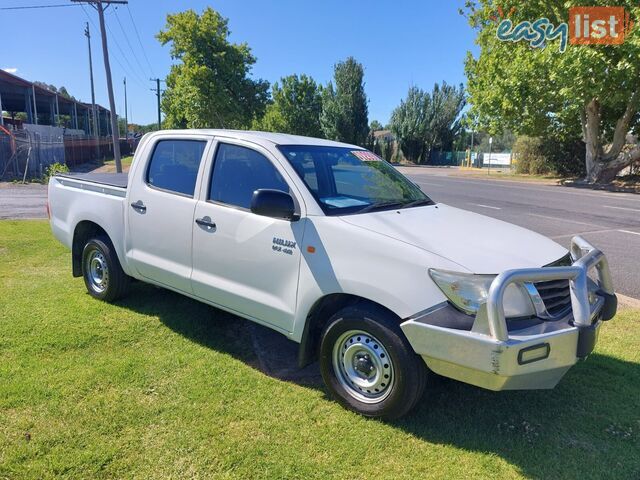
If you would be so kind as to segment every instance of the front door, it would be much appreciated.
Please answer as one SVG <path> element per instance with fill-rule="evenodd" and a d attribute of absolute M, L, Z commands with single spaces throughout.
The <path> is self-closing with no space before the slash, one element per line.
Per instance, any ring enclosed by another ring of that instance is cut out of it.
<path fill-rule="evenodd" d="M 281 190 L 294 194 L 285 179 L 286 174 L 271 157 L 271 153 L 240 144 L 218 143 L 208 186 L 202 189 L 202 197 L 196 206 L 193 240 L 193 260 L 192 283 L 193 292 L 199 297 L 260 321 L 268 323 L 285 331 L 291 331 L 295 312 L 300 261 L 300 249 L 305 220 L 292 221 L 256 215 L 249 210 L 254 190 L 264 188 Z"/>
<path fill-rule="evenodd" d="M 195 197 L 196 188 L 199 187 L 199 172 L 202 158 L 207 145 L 206 137 L 200 140 L 170 139 L 164 138 L 147 147 L 152 151 L 146 164 L 136 166 L 135 176 L 139 180 L 131 184 L 127 206 L 128 211 L 129 240 L 128 251 L 134 265 L 140 275 L 161 284 L 191 294 L 191 265 L 193 224 L 194 212 L 197 201 Z"/>

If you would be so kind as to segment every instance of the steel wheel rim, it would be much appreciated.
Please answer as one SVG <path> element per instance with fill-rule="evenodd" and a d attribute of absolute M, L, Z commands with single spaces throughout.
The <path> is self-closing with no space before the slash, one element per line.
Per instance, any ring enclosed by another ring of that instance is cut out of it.
<path fill-rule="evenodd" d="M 87 257 L 86 266 L 86 275 L 92 290 L 97 293 L 103 293 L 108 288 L 109 276 L 109 272 L 106 259 L 102 252 L 97 249 L 93 249 Z"/>
<path fill-rule="evenodd" d="M 351 330 L 342 334 L 334 344 L 333 351 L 333 368 L 339 383 L 349 395 L 361 402 L 372 404 L 381 402 L 391 393 L 395 378 L 392 360 L 383 344 L 369 333 L 359 330 Z"/>

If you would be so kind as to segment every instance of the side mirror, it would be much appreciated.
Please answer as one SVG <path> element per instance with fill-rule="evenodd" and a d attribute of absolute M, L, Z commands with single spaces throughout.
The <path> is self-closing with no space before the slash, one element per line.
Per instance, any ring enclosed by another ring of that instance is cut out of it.
<path fill-rule="evenodd" d="M 267 189 L 257 189 L 253 194 L 251 204 L 251 210 L 254 214 L 275 218 L 280 218 L 294 221 L 299 219 L 299 216 L 296 214 L 294 200 L 290 194 L 279 190 Z"/>

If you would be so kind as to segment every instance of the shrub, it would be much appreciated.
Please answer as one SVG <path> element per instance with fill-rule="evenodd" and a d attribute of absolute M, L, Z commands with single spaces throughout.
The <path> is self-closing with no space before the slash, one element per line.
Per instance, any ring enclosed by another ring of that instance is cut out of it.
<path fill-rule="evenodd" d="M 513 151 L 516 162 L 516 169 L 517 173 L 534 174 L 546 174 L 551 173 L 563 177 L 580 177 L 586 175 L 585 162 L 585 146 L 583 141 L 575 138 L 571 139 L 548 137 L 549 138 L 537 137 L 519 136 L 513 146 Z"/>
<path fill-rule="evenodd" d="M 544 141 L 543 150 L 550 170 L 556 174 L 563 177 L 584 177 L 586 174 L 585 157 L 585 145 L 583 141 L 579 139 L 555 139 L 551 138 Z"/>
<path fill-rule="evenodd" d="M 69 169 L 67 165 L 56 162 L 48 166 L 45 170 L 45 174 L 42 179 L 43 183 L 48 184 L 50 177 L 51 177 L 59 173 L 69 173 Z"/>
<path fill-rule="evenodd" d="M 544 153 L 543 139 L 539 137 L 519 136 L 513 144 L 513 153 L 516 160 L 516 169 L 517 173 L 532 174 L 541 174 L 548 173 L 550 169 Z"/>

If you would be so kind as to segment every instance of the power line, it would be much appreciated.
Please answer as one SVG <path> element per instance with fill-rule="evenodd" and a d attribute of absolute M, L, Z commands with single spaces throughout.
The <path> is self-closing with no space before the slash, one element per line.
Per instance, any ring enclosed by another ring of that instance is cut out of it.
<path fill-rule="evenodd" d="M 127 64 L 131 70 L 132 75 L 133 74 L 134 78 L 139 78 L 137 73 L 130 62 L 129 63 L 128 57 L 120 45 L 115 35 L 108 24 L 106 24 L 106 26 L 110 34 L 113 41 L 120 52 L 121 53 L 124 60 Z"/>
<path fill-rule="evenodd" d="M 152 65 L 147 56 L 146 51 L 141 41 L 141 37 L 140 36 L 137 27 L 130 9 L 128 4 L 126 4 L 126 8 L 127 10 L 137 38 L 143 54 L 152 74 L 152 76 L 155 76 Z"/>
<path fill-rule="evenodd" d="M 110 35 L 110 36 L 124 60 L 129 67 L 130 71 L 123 67 L 122 63 L 118 61 L 118 62 L 125 72 L 129 74 L 132 78 L 138 82 L 142 88 L 146 88 L 143 85 L 144 82 L 128 60 L 128 57 L 120 45 L 116 37 L 113 33 L 108 23 L 106 23 L 106 27 Z"/>
<path fill-rule="evenodd" d="M 121 62 L 118 62 L 123 69 L 123 71 L 133 78 L 142 88 L 146 88 L 143 81 L 137 72 L 129 61 L 124 51 L 118 42 L 115 35 L 113 33 L 108 24 L 106 24 L 110 37 L 113 41 L 129 68 L 124 67 Z"/>
<path fill-rule="evenodd" d="M 75 4 L 54 4 L 50 5 L 39 5 L 21 6 L 5 7 L 1 7 L 0 10 L 14 10 L 31 9 L 52 8 L 69 7 L 78 6 Z"/>
<path fill-rule="evenodd" d="M 128 68 L 126 68 L 120 60 L 118 56 L 114 52 L 112 55 L 125 74 L 133 78 L 133 79 L 141 88 L 145 89 L 146 87 L 140 79 L 136 72 L 131 73 Z M 82 3 L 78 3 L 82 8 L 84 13 L 87 18 L 96 29 L 99 29 L 94 22 L 91 16 L 90 16 Z M 106 25 L 109 30 L 111 37 L 125 59 L 126 61 L 126 56 L 122 50 L 110 29 L 107 23 Z M 127 60 L 127 64 L 129 64 L 129 68 L 132 68 L 128 61 Z"/>
<path fill-rule="evenodd" d="M 81 6 L 84 13 L 87 18 L 92 25 L 96 30 L 99 30 L 99 27 L 97 27 L 92 18 L 88 13 L 84 7 L 83 3 L 78 4 Z M 128 69 L 124 67 L 124 66 L 117 56 L 113 53 L 113 57 L 121 68 L 126 74 L 130 74 L 129 73 Z M 141 83 L 138 81 L 134 75 L 134 79 L 137 83 Z"/>
<path fill-rule="evenodd" d="M 135 50 L 131 44 L 129 40 L 128 36 L 125 31 L 117 13 L 117 6 L 114 11 L 115 17 L 119 25 L 124 37 L 126 42 L 129 47 L 132 54 L 139 68 L 142 75 L 147 75 L 146 74 L 135 52 Z"/>
<path fill-rule="evenodd" d="M 104 17 L 104 8 L 116 3 L 126 3 L 128 0 L 85 0 L 97 10 L 99 19 L 105 70 L 110 109 L 110 118 L 113 149 L 113 153 L 117 173 L 122 173 L 118 126 L 113 89 L 106 31 Z M 72 2 L 78 2 L 81 0 L 72 0 Z"/>

